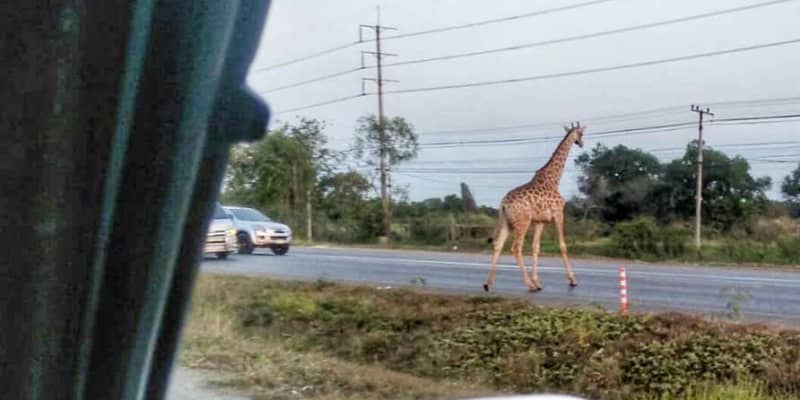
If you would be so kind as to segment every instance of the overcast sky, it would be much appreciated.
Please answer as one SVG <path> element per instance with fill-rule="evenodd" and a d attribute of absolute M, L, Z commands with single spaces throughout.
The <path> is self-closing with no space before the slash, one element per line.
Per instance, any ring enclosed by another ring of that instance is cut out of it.
<path fill-rule="evenodd" d="M 567 77 L 456 89 L 385 95 L 386 115 L 404 117 L 415 126 L 423 146 L 418 159 L 395 167 L 394 184 L 408 185 L 411 198 L 417 200 L 459 192 L 459 182 L 468 182 L 479 203 L 496 206 L 507 190 L 527 181 L 551 154 L 559 138 L 538 143 L 474 145 L 441 149 L 426 147 L 425 143 L 562 136 L 560 125 L 577 119 L 588 125 L 585 150 L 600 143 L 610 146 L 621 144 L 653 151 L 663 161 L 680 156 L 685 145 L 698 134 L 695 127 L 646 134 L 591 138 L 591 132 L 694 121 L 697 116 L 688 109 L 695 102 L 711 107 L 717 118 L 800 113 L 800 43 L 775 47 L 680 62 Z M 517 78 L 620 65 L 796 39 L 800 39 L 800 0 L 787 2 L 689 22 L 588 39 L 479 56 L 385 68 L 385 78 L 400 81 L 386 84 L 387 91 Z M 380 5 L 382 24 L 399 28 L 384 35 L 408 33 L 528 13 L 588 1 L 524 0 L 394 0 L 372 1 L 274 0 L 249 82 L 256 92 L 358 67 L 362 50 L 374 51 L 374 42 L 365 43 L 310 60 L 266 71 L 258 69 L 357 40 L 359 24 L 376 24 L 376 5 Z M 661 0 L 614 0 L 570 10 L 470 28 L 383 41 L 383 51 L 399 54 L 385 61 L 394 62 L 491 49 L 596 32 L 768 2 L 764 0 Z M 800 161 L 800 121 L 752 125 L 707 126 L 706 143 L 726 152 L 752 158 L 752 174 L 772 176 L 771 197 L 778 198 L 780 181 L 798 164 L 758 161 L 754 159 Z M 310 109 L 274 115 L 272 121 L 292 121 L 300 115 L 327 121 L 331 148 L 349 149 L 358 117 L 378 110 L 376 96 L 366 96 Z M 290 89 L 263 94 L 275 112 L 361 93 L 361 78 L 374 78 L 374 69 L 368 69 Z M 560 187 L 566 198 L 577 193 L 577 168 L 569 161 Z M 621 118 L 601 117 L 675 106 L 679 108 Z M 769 103 L 723 104 L 729 101 L 792 98 L 799 99 Z M 756 146 L 729 146 L 742 143 L 795 141 L 791 144 Z M 477 129 L 537 124 L 533 127 L 476 131 Z M 374 92 L 374 85 L 368 83 L 367 92 Z M 570 156 L 581 154 L 576 147 Z"/>

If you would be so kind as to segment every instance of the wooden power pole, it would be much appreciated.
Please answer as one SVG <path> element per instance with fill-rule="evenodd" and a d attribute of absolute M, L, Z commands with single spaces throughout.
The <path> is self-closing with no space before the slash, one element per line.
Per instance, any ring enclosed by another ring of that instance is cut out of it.
<path fill-rule="evenodd" d="M 691 111 L 698 113 L 698 145 L 697 168 L 697 175 L 695 223 L 695 242 L 696 250 L 699 257 L 701 249 L 701 214 L 702 202 L 703 168 L 703 125 L 704 115 L 714 116 L 714 115 L 709 108 L 702 109 L 699 105 L 691 105 Z"/>
<path fill-rule="evenodd" d="M 307 225 L 307 239 L 309 242 L 313 242 L 313 223 L 312 214 L 311 195 L 311 191 L 307 189 L 306 192 L 306 203 Z"/>
<path fill-rule="evenodd" d="M 362 83 L 362 95 L 365 91 L 363 81 L 373 81 L 377 84 L 378 114 L 379 154 L 379 166 L 381 186 L 380 190 L 383 213 L 383 225 L 384 235 L 387 241 L 391 241 L 391 225 L 392 221 L 390 195 L 389 172 L 389 164 L 387 148 L 387 136 L 385 130 L 385 122 L 383 98 L 383 87 L 384 83 L 390 81 L 383 78 L 382 65 L 383 57 L 390 56 L 396 56 L 396 54 L 386 53 L 382 52 L 381 45 L 381 32 L 387 30 L 396 30 L 396 28 L 384 26 L 380 24 L 380 11 L 378 7 L 377 25 L 360 25 L 359 36 L 359 40 L 363 42 L 363 37 L 362 33 L 364 28 L 374 30 L 376 49 L 374 52 L 362 51 L 362 68 L 364 68 L 364 54 L 374 55 L 376 59 L 376 70 L 377 74 L 376 78 L 363 78 Z"/>

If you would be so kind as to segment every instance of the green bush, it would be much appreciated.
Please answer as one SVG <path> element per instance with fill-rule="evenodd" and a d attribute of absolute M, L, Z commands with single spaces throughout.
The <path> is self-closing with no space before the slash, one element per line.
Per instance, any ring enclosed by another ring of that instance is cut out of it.
<path fill-rule="evenodd" d="M 722 247 L 721 249 L 724 256 L 729 259 L 738 262 L 754 262 L 761 263 L 766 262 L 771 252 L 768 244 L 755 242 L 748 240 L 742 240 L 728 239 L 723 241 Z"/>
<path fill-rule="evenodd" d="M 655 393 L 675 394 L 684 392 L 693 381 L 722 382 L 733 381 L 742 378 L 764 374 L 772 359 L 778 356 L 783 349 L 777 346 L 774 337 L 756 334 L 722 334 L 718 332 L 695 332 L 677 341 L 663 342 L 654 341 L 638 345 L 628 359 L 624 367 L 625 372 L 624 379 L 628 382 L 643 388 L 648 392 Z"/>
<path fill-rule="evenodd" d="M 679 227 L 671 226 L 661 229 L 659 232 L 659 241 L 660 255 L 666 256 L 672 258 L 678 258 L 684 256 L 687 252 L 687 241 L 689 234 L 685 228 Z"/>
<path fill-rule="evenodd" d="M 686 252 L 687 231 L 678 227 L 659 227 L 653 218 L 645 217 L 639 217 L 633 220 L 619 223 L 615 225 L 611 237 L 610 256 L 621 257 L 635 259 L 641 259 L 661 257 L 677 258 L 683 256 Z"/>
<path fill-rule="evenodd" d="M 615 225 L 612 235 L 612 255 L 635 259 L 640 258 L 657 253 L 657 232 L 658 228 L 654 220 L 646 217 L 639 217 L 631 221 L 621 222 Z"/>
<path fill-rule="evenodd" d="M 776 243 L 778 250 L 778 254 L 782 260 L 797 264 L 800 263 L 800 237 L 793 235 L 784 235 L 777 240 Z"/>
<path fill-rule="evenodd" d="M 448 240 L 449 231 L 448 233 L 449 221 L 443 217 L 433 217 L 427 216 L 411 220 L 409 230 L 410 240 L 414 242 L 435 245 L 445 244 Z"/>

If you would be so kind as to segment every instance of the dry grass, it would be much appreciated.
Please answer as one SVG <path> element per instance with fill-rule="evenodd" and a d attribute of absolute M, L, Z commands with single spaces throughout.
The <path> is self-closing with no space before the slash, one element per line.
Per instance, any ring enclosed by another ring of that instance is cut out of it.
<path fill-rule="evenodd" d="M 411 290 L 380 290 L 327 283 L 292 283 L 253 278 L 203 275 L 198 284 L 181 357 L 186 366 L 231 372 L 237 378 L 220 383 L 244 388 L 261 397 L 273 399 L 419 399 L 464 398 L 501 392 L 525 393 L 547 391 L 563 391 L 582 394 L 594 399 L 713 400 L 724 398 L 754 400 L 800 395 L 800 333 L 759 326 L 725 325 L 678 314 L 619 316 L 599 311 L 534 307 L 524 301 L 487 296 L 473 297 L 434 294 Z"/>
<path fill-rule="evenodd" d="M 376 364 L 362 364 L 350 362 L 315 351 L 298 351 L 279 339 L 244 333 L 239 327 L 238 313 L 234 305 L 248 301 L 247 297 L 259 286 L 258 281 L 250 282 L 242 280 L 232 281 L 205 276 L 200 279 L 189 322 L 184 334 L 181 362 L 188 367 L 230 372 L 237 378 L 213 383 L 226 386 L 230 385 L 245 389 L 259 399 L 369 400 L 376 399 L 448 399 L 491 394 L 499 391 L 458 382 L 417 377 L 410 374 L 394 371 Z"/>

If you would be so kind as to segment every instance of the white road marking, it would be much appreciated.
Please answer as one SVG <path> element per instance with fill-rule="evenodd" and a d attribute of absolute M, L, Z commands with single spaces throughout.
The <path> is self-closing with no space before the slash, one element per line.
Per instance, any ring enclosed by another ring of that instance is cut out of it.
<path fill-rule="evenodd" d="M 633 277 L 640 276 L 671 278 L 702 279 L 712 279 L 721 281 L 738 282 L 757 284 L 761 283 L 778 284 L 783 286 L 800 287 L 800 279 L 791 279 L 791 280 L 772 278 L 750 277 L 736 277 L 717 274 L 694 274 L 677 272 L 673 273 L 646 271 L 638 271 L 632 270 L 628 267 L 629 276 Z M 398 263 L 415 264 L 445 265 L 458 266 L 480 267 L 488 270 L 488 263 L 467 262 L 436 260 L 412 258 L 390 258 L 377 256 L 373 257 L 338 255 L 325 254 L 324 257 L 347 259 L 355 261 L 371 261 L 378 260 Z M 585 268 L 573 268 L 575 272 L 579 272 L 587 274 L 610 275 L 618 275 L 618 270 L 589 269 Z M 513 270 L 519 270 L 518 265 L 506 264 L 497 264 L 498 269 Z M 556 267 L 539 266 L 538 270 L 551 271 L 561 270 L 564 268 Z"/>

